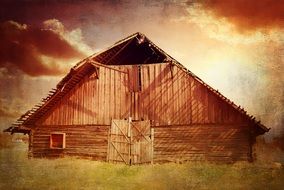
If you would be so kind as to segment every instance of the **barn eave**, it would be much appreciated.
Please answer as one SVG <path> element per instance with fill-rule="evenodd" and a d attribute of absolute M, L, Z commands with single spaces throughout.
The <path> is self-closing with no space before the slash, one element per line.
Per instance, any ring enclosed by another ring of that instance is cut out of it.
<path fill-rule="evenodd" d="M 4 132 L 8 132 L 12 134 L 17 133 L 25 134 L 29 134 L 29 133 L 31 130 L 32 129 L 21 125 L 19 126 L 11 126 L 8 128 L 2 131 Z"/>

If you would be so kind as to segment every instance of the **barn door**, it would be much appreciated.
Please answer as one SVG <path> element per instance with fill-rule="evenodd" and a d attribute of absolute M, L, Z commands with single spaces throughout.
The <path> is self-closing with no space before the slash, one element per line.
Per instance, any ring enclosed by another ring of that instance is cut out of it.
<path fill-rule="evenodd" d="M 121 162 L 127 164 L 129 164 L 130 160 L 130 129 L 129 131 L 130 126 L 128 120 L 112 120 L 111 127 L 109 133 L 108 147 L 107 160 L 110 162 L 115 162 L 113 163 Z"/>
<path fill-rule="evenodd" d="M 153 149 L 153 134 L 151 134 L 150 121 L 148 120 L 146 121 L 136 121 L 131 123 L 131 164 L 137 164 L 150 163 L 152 162 L 153 152 L 152 147 Z"/>
<path fill-rule="evenodd" d="M 115 163 L 119 162 L 124 163 L 129 165 L 133 164 L 152 163 L 153 157 L 153 142 L 154 134 L 150 127 L 150 121 L 134 121 L 134 122 L 127 120 L 112 120 L 109 137 L 107 159 L 109 162 L 113 162 Z"/>

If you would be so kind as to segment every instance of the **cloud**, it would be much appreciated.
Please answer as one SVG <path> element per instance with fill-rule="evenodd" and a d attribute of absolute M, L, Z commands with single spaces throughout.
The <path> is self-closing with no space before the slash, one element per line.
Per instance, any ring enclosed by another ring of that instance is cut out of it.
<path fill-rule="evenodd" d="M 50 75 L 60 75 L 66 72 L 66 66 L 71 67 L 68 64 L 62 65 L 64 61 L 83 58 L 87 54 L 78 45 L 79 43 L 84 44 L 81 37 L 77 37 L 81 35 L 80 33 L 72 37 L 72 32 L 65 31 L 64 25 L 55 19 L 44 21 L 41 28 L 36 28 L 23 24 L 12 21 L 7 21 L 0 24 L 0 68 L 7 68 L 12 73 L 16 68 L 31 76 Z"/>
<path fill-rule="evenodd" d="M 218 18 L 224 18 L 228 21 L 235 25 L 238 30 L 242 31 L 252 31 L 259 30 L 268 31 L 272 29 L 281 29 L 284 25 L 284 5 L 282 1 L 274 0 L 261 0 L 257 1 L 239 0 L 206 0 L 196 2 L 201 5 L 201 7 L 207 10 L 212 13 Z"/>
<path fill-rule="evenodd" d="M 13 109 L 11 109 L 11 106 L 5 105 L 3 100 L 4 99 L 0 98 L 0 117 L 7 118 L 15 118 L 19 116 L 20 115 L 18 111 L 16 111 Z"/>
<path fill-rule="evenodd" d="M 0 109 L 0 117 L 7 117 L 14 118 L 19 116 L 19 113 L 17 112 L 11 112 L 7 110 L 5 110 L 1 108 Z"/>

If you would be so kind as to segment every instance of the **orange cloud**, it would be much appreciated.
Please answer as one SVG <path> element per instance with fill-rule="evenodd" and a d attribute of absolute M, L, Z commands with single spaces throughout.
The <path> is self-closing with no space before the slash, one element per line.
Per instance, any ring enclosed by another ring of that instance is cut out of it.
<path fill-rule="evenodd" d="M 67 40 L 64 36 L 65 36 L 64 26 L 58 21 L 53 19 L 53 20 L 44 23 L 43 28 L 35 28 L 12 21 L 7 21 L 0 24 L 0 67 L 9 70 L 12 74 L 14 69 L 18 69 L 31 76 L 48 75 L 59 75 L 65 73 L 64 65 L 57 60 L 68 60 L 76 58 L 81 58 L 87 55 L 78 49 L 72 41 L 72 39 Z M 59 26 L 55 27 L 56 21 Z"/>
<path fill-rule="evenodd" d="M 261 0 L 257 1 L 239 0 L 207 0 L 198 2 L 202 7 L 211 12 L 218 18 L 224 18 L 235 25 L 240 31 L 249 31 L 261 29 L 267 31 L 273 28 L 282 28 L 284 25 L 284 4 L 282 1 L 274 0 Z"/>

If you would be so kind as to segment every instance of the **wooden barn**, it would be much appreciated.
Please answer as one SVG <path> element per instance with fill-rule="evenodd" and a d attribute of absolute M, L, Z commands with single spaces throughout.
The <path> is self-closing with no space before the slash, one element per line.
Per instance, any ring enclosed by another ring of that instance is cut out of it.
<path fill-rule="evenodd" d="M 21 116 L 6 132 L 17 133 L 25 133 L 29 135 L 29 157 L 51 157 L 76 156 L 117 163 L 134 164 L 193 161 L 208 161 L 230 163 L 237 161 L 253 161 L 253 146 L 256 136 L 263 134 L 269 130 L 240 107 L 209 86 L 199 78 L 149 40 L 146 36 L 140 33 L 135 33 L 103 51 L 86 58 L 73 67 L 70 71 L 58 84 L 41 103 Z"/>

